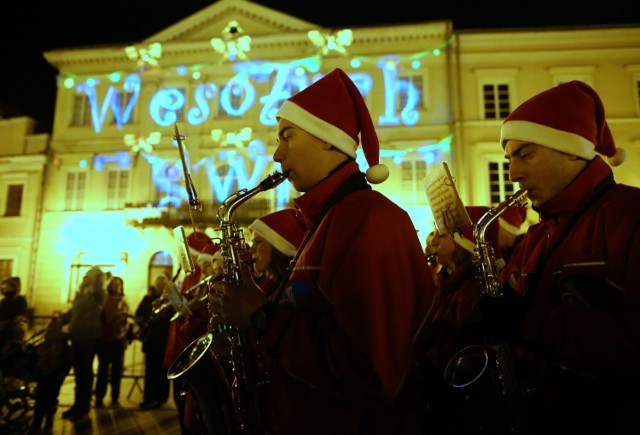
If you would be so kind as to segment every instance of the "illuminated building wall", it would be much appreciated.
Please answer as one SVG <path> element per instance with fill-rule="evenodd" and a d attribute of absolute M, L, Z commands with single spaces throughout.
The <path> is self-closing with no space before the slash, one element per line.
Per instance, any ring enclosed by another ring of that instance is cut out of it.
<path fill-rule="evenodd" d="M 175 263 L 177 256 L 169 230 L 180 220 L 166 218 L 166 210 L 184 211 L 188 199 L 173 137 L 176 122 L 189 150 L 190 171 L 199 197 L 206 205 L 202 224 L 211 235 L 217 223 L 214 206 L 240 188 L 251 188 L 277 168 L 272 160 L 275 142 L 275 112 L 282 102 L 337 66 L 345 70 L 358 85 L 371 110 L 380 135 L 383 159 L 391 168 L 392 176 L 380 189 L 412 213 L 421 235 L 432 228 L 422 182 L 427 168 L 451 157 L 451 115 L 447 84 L 451 27 L 448 21 L 391 28 L 343 29 L 335 32 L 245 1 L 222 1 L 134 46 L 63 50 L 46 53 L 47 59 L 60 70 L 52 147 L 56 158 L 49 182 L 60 187 L 47 194 L 39 261 L 41 274 L 37 278 L 49 291 L 37 290 L 44 307 L 65 303 L 72 297 L 78 278 L 90 264 L 101 264 L 124 277 L 127 296 L 135 302 L 141 299 L 149 278 L 148 265 L 155 252 L 168 250 Z M 287 181 L 272 192 L 262 193 L 235 213 L 244 224 L 265 213 L 286 206 L 298 195 Z M 128 205 L 123 208 L 112 198 L 122 193 Z M 118 192 L 113 183 L 126 183 L 126 192 Z M 187 213 L 182 223 L 190 231 Z"/>
<path fill-rule="evenodd" d="M 592 27 L 586 28 L 501 30 L 477 32 L 456 32 L 452 68 L 456 77 L 452 82 L 452 101 L 456 123 L 453 148 L 459 150 L 456 154 L 456 174 L 461 195 L 466 202 L 473 204 L 495 203 L 494 192 L 498 191 L 495 179 L 503 177 L 505 161 L 502 151 L 498 144 L 500 127 L 505 114 L 530 97 L 550 87 L 575 79 L 584 81 L 595 88 L 602 98 L 607 114 L 607 119 L 617 145 L 627 151 L 627 159 L 624 164 L 613 169 L 617 182 L 640 186 L 640 115 L 640 27 Z M 538 218 L 532 211 L 529 217 L 532 222 Z"/>
<path fill-rule="evenodd" d="M 34 252 L 39 236 L 42 206 L 43 180 L 46 169 L 46 150 L 49 140 L 49 134 L 33 134 L 35 122 L 26 116 L 6 119 L 0 118 L 0 279 L 5 279 L 11 276 L 21 277 L 22 294 L 29 295 L 30 284 L 36 267 Z"/>
<path fill-rule="evenodd" d="M 427 171 L 447 161 L 465 205 L 496 204 L 515 189 L 505 178 L 504 160 L 497 142 L 503 113 L 534 93 L 569 78 L 581 78 L 602 90 L 613 132 L 629 151 L 629 161 L 615 171 L 619 180 L 640 186 L 639 175 L 629 168 L 638 165 L 638 100 L 640 29 L 605 29 L 541 31 L 455 32 L 450 21 L 395 26 L 329 30 L 244 0 L 222 0 L 135 45 L 57 50 L 44 55 L 59 70 L 57 103 L 45 187 L 33 278 L 28 284 L 40 314 L 67 307 L 83 272 L 95 264 L 124 277 L 126 295 L 135 306 L 158 271 L 177 272 L 177 255 L 170 230 L 179 223 L 191 231 L 182 170 L 174 142 L 174 123 L 178 124 L 189 150 L 189 168 L 204 210 L 197 218 L 198 227 L 215 236 L 216 205 L 238 188 L 251 188 L 276 168 L 271 159 L 275 143 L 275 112 L 283 100 L 336 67 L 344 69 L 356 82 L 370 109 L 380 137 L 382 161 L 391 168 L 390 180 L 376 187 L 409 212 L 422 242 L 433 226 L 422 183 Z M 285 182 L 277 190 L 259 194 L 236 212 L 239 221 L 246 224 L 264 213 L 286 206 L 298 194 Z M 150 270 L 152 258 L 159 264 Z"/>

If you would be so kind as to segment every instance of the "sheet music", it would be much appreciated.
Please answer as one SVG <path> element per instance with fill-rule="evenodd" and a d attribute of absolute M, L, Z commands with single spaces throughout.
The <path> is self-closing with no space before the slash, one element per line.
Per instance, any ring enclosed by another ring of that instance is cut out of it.
<path fill-rule="evenodd" d="M 189 247 L 186 238 L 185 232 L 183 226 L 179 226 L 173 229 L 173 234 L 176 242 L 177 248 L 180 258 L 180 262 L 182 270 L 188 275 L 193 273 L 195 271 L 195 267 L 191 256 L 189 251 Z"/>
<path fill-rule="evenodd" d="M 442 165 L 430 171 L 424 181 L 425 191 L 429 205 L 435 219 L 435 223 L 438 233 L 442 236 L 459 232 L 461 228 L 471 224 L 469 216 L 459 196 L 456 188 L 454 179 L 451 175 L 450 171 L 446 162 L 442 162 Z"/>

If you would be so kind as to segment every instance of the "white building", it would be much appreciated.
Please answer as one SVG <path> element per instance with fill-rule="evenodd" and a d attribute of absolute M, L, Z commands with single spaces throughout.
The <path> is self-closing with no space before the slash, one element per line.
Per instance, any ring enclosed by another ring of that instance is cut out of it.
<path fill-rule="evenodd" d="M 189 202 L 178 150 L 174 145 L 174 124 L 178 125 L 189 150 L 189 170 L 204 211 L 193 214 L 196 227 L 215 237 L 217 205 L 235 190 L 254 187 L 276 168 L 271 159 L 275 144 L 275 112 L 283 100 L 338 66 L 352 77 L 365 97 L 380 136 L 382 161 L 391 168 L 391 177 L 378 188 L 410 213 L 422 242 L 434 225 L 422 182 L 429 171 L 447 162 L 455 178 L 457 189 L 465 205 L 495 205 L 517 189 L 508 180 L 508 170 L 498 142 L 501 120 L 523 100 L 560 82 L 578 78 L 596 87 L 603 99 L 617 144 L 628 151 L 627 163 L 615 169 L 617 181 L 640 186 L 640 123 L 640 28 L 588 28 L 457 32 L 449 20 L 397 26 L 326 29 L 245 0 L 222 0 L 133 46 L 83 47 L 47 52 L 44 56 L 59 71 L 56 109 L 49 153 L 40 152 L 40 174 L 45 174 L 41 205 L 38 178 L 24 183 L 23 209 L 33 229 L 16 239 L 12 217 L 1 217 L 0 261 L 10 273 L 24 276 L 25 292 L 39 315 L 66 308 L 84 271 L 95 264 L 124 278 L 127 298 L 137 304 L 157 273 L 176 274 L 178 257 L 171 229 L 182 224 L 188 233 L 192 230 Z M 297 194 L 286 181 L 272 191 L 261 193 L 239 208 L 234 217 L 242 224 L 290 203 Z M 5 160 L 17 172 L 20 147 Z M 9 186 L 11 177 L 2 172 L 3 186 Z"/>

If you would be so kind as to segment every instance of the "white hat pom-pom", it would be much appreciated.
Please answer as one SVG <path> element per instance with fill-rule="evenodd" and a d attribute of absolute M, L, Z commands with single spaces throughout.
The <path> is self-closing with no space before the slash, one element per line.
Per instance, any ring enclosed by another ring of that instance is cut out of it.
<path fill-rule="evenodd" d="M 366 178 L 370 183 L 375 184 L 379 184 L 383 182 L 388 178 L 389 174 L 389 169 L 386 165 L 382 164 L 378 164 L 368 168 L 366 172 Z"/>
<path fill-rule="evenodd" d="M 626 150 L 622 148 L 617 148 L 616 152 L 612 157 L 608 157 L 607 160 L 611 166 L 618 166 L 623 163 L 626 159 Z"/>

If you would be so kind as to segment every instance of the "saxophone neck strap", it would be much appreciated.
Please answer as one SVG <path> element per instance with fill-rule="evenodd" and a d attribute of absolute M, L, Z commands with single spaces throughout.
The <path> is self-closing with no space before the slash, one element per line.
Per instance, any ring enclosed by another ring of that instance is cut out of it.
<path fill-rule="evenodd" d="M 290 263 L 285 274 L 280 281 L 277 289 L 274 294 L 274 301 L 279 301 L 288 282 L 291 274 L 299 256 L 303 251 L 306 245 L 319 226 L 330 209 L 350 194 L 359 190 L 371 190 L 371 186 L 366 181 L 365 174 L 361 172 L 356 172 L 344 181 L 336 190 L 329 199 L 314 223 L 313 227 L 307 234 Z"/>

